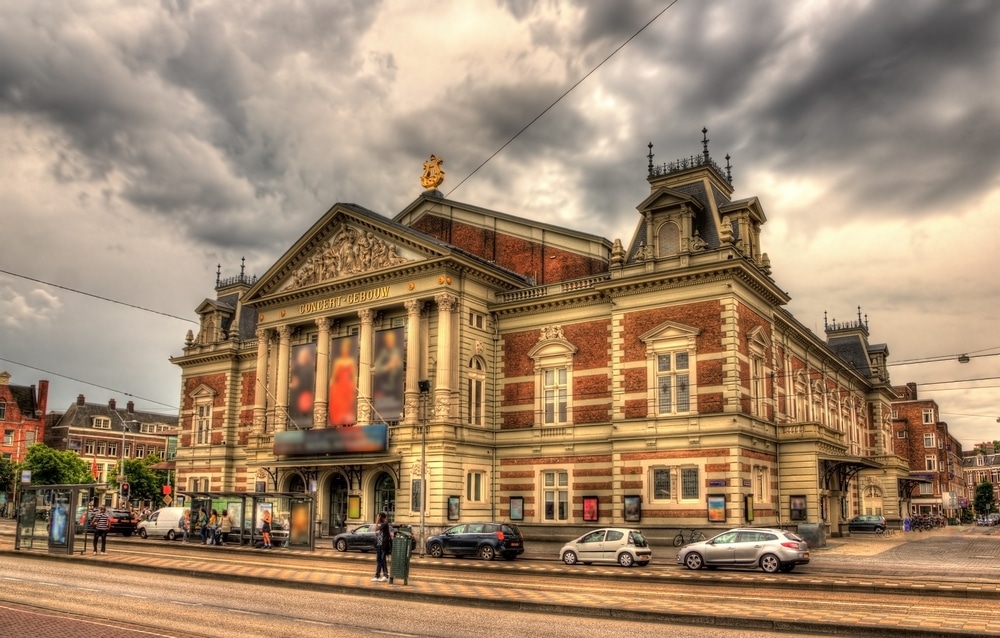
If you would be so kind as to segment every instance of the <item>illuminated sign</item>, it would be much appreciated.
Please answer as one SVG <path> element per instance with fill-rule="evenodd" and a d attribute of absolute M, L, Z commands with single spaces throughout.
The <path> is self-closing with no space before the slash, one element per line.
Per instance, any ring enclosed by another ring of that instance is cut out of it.
<path fill-rule="evenodd" d="M 328 454 L 351 454 L 387 451 L 388 435 L 388 428 L 386 424 L 371 425 L 340 428 L 332 428 L 279 432 L 275 433 L 273 451 L 275 455 L 294 456 L 314 456 Z"/>

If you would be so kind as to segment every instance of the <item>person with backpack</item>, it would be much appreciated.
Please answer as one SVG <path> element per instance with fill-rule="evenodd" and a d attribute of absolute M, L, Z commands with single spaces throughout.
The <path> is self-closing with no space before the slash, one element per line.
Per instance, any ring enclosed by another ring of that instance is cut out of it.
<path fill-rule="evenodd" d="M 380 512 L 377 517 L 375 528 L 376 538 L 375 548 L 376 550 L 376 573 L 374 578 L 371 578 L 372 582 L 387 582 L 389 575 L 386 558 L 391 552 L 391 546 L 392 530 L 385 512 Z"/>

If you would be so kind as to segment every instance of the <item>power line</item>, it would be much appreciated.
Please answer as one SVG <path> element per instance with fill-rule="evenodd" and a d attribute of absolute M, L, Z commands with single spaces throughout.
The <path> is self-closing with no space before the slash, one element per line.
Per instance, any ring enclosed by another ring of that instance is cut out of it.
<path fill-rule="evenodd" d="M 637 31 L 570 87 L 554 101 L 508 140 L 455 186 L 445 195 L 448 197 L 489 162 L 537 121 L 587 79 L 622 49 L 680 0 L 674 0 L 663 9 Z"/>
<path fill-rule="evenodd" d="M 168 317 L 191 323 L 197 324 L 198 322 L 188 318 L 181 317 L 168 313 L 121 301 L 76 289 L 5 270 L 0 269 L 0 273 L 38 283 L 104 301 L 159 315 Z"/>
<path fill-rule="evenodd" d="M 103 389 L 125 396 L 130 397 L 166 407 L 177 411 L 178 407 L 151 399 L 133 394 L 117 389 L 51 371 L 27 364 L 0 357 L 0 361 L 42 372 L 48 375 L 56 376 L 82 383 L 86 385 Z"/>

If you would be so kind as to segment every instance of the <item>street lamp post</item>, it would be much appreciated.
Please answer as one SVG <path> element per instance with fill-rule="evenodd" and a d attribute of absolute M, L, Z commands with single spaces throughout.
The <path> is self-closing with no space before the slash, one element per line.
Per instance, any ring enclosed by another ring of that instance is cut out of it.
<path fill-rule="evenodd" d="M 426 403 L 430 388 L 430 382 L 427 380 L 422 380 L 418 382 L 421 399 L 421 413 L 420 417 L 421 425 L 421 457 L 420 466 L 421 470 L 420 477 L 420 556 L 424 557 L 425 539 L 425 519 L 426 503 L 425 503 L 427 491 L 426 484 L 426 454 L 427 432 Z"/>
<path fill-rule="evenodd" d="M 129 424 L 136 424 L 139 422 L 135 420 L 126 421 L 122 417 L 116 410 L 112 410 L 118 417 L 122 424 L 122 435 L 120 455 L 120 463 L 119 472 L 117 477 L 117 481 L 119 485 L 119 498 L 121 498 L 121 485 L 126 482 L 125 467 L 125 447 L 126 433 L 129 432 Z"/>

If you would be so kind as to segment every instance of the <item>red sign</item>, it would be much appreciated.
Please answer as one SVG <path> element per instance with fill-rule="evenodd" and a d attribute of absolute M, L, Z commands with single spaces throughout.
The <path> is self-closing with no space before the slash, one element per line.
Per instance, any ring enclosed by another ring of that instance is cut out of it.
<path fill-rule="evenodd" d="M 164 485 L 162 489 L 164 495 L 170 495 L 172 490 L 170 485 Z"/>

